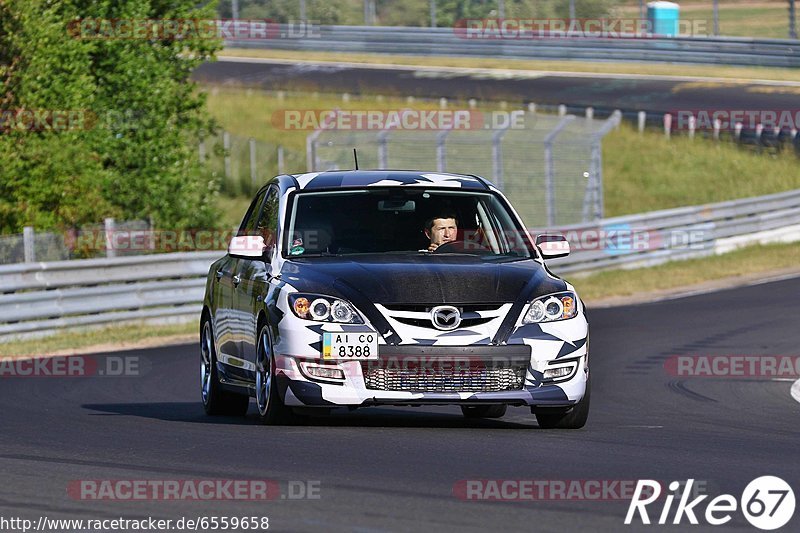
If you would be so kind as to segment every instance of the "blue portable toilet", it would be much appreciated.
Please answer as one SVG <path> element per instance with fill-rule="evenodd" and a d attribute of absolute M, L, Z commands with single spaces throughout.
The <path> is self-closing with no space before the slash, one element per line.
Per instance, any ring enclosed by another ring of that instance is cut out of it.
<path fill-rule="evenodd" d="M 668 36 L 672 37 L 678 35 L 679 31 L 679 4 L 666 1 L 654 1 L 647 4 L 647 17 L 649 25 L 653 34 L 663 36 Z"/>

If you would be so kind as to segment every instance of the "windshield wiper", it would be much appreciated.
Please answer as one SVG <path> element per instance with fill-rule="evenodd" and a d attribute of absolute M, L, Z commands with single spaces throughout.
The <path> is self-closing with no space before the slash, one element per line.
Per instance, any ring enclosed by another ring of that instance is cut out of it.
<path fill-rule="evenodd" d="M 338 257 L 343 254 L 338 254 L 325 251 L 321 251 L 323 252 L 306 253 L 295 255 L 290 255 L 289 258 L 298 258 L 319 257 Z"/>
<path fill-rule="evenodd" d="M 481 256 L 484 260 L 492 262 L 508 262 L 524 260 L 531 259 L 531 256 L 524 256 L 514 253 L 510 253 L 506 254 L 497 254 L 486 256 Z"/>

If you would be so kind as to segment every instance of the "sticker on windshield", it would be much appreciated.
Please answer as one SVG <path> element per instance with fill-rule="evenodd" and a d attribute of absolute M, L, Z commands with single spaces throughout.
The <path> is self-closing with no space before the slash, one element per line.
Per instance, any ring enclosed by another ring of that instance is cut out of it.
<path fill-rule="evenodd" d="M 298 238 L 293 241 L 289 251 L 290 255 L 298 255 L 303 254 L 305 250 L 303 246 L 303 240 L 300 238 Z"/>

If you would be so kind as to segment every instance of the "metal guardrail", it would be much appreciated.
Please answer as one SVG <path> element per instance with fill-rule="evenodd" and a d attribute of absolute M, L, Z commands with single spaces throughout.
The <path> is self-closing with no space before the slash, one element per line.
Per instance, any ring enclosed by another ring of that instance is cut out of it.
<path fill-rule="evenodd" d="M 42 335 L 59 329 L 128 322 L 198 319 L 208 268 L 221 255 L 220 251 L 163 254 L 41 263 L 30 263 L 0 266 L 0 343 L 17 337 Z M 767 196 L 604 219 L 594 223 L 546 229 L 564 233 L 572 242 L 573 253 L 568 257 L 549 261 L 550 268 L 559 275 L 615 268 L 633 268 L 721 253 L 748 244 L 800 240 L 800 189 Z"/>
<path fill-rule="evenodd" d="M 39 263 L 29 263 L 0 266 L 0 342 L 16 336 L 30 336 L 59 329 L 157 319 L 187 320 L 198 318 L 209 266 L 224 252 L 191 252 Z"/>
<path fill-rule="evenodd" d="M 548 263 L 556 273 L 588 272 L 614 268 L 636 268 L 655 265 L 674 260 L 688 259 L 723 253 L 740 246 L 758 243 L 800 241 L 800 190 L 764 196 L 604 219 L 594 223 L 567 226 L 556 230 L 565 234 L 574 252 L 565 258 L 552 260 Z"/>
<path fill-rule="evenodd" d="M 584 60 L 669 62 L 784 67 L 800 67 L 800 41 L 785 39 L 761 39 L 730 37 L 594 38 L 481 39 L 467 38 L 457 30 L 450 28 L 337 26 L 327 25 L 316 28 L 315 34 L 296 38 L 281 38 L 225 41 L 226 47 L 289 50 L 302 50 L 351 53 L 378 53 L 428 56 L 435 55 L 489 57 L 497 59 L 565 59 Z M 291 27 L 280 25 L 279 36 L 291 35 Z"/>

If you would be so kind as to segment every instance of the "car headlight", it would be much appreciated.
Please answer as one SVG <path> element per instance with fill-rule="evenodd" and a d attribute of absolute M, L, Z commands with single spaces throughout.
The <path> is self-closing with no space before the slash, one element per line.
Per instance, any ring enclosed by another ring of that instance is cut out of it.
<path fill-rule="evenodd" d="M 361 317 L 351 304 L 343 300 L 331 297 L 319 295 L 297 293 L 289 296 L 289 303 L 293 312 L 298 318 L 322 322 L 361 324 L 365 323 Z"/>
<path fill-rule="evenodd" d="M 572 292 L 568 292 L 557 293 L 541 297 L 531 302 L 523 318 L 523 323 L 539 323 L 556 321 L 572 318 L 577 315 L 577 296 Z"/>

